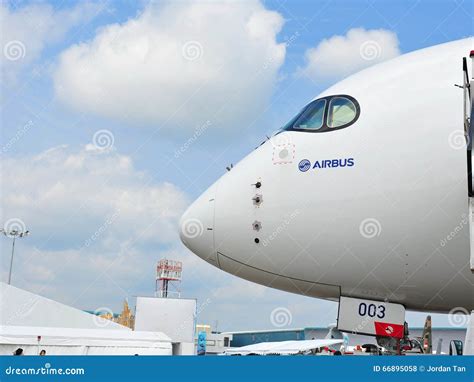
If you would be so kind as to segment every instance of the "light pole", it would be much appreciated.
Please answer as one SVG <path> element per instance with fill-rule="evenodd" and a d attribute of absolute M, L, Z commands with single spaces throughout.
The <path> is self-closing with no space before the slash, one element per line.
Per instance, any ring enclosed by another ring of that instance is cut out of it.
<path fill-rule="evenodd" d="M 16 229 L 13 229 L 9 231 L 9 232 L 2 228 L 0 231 L 2 233 L 6 236 L 8 237 L 12 237 L 13 238 L 12 251 L 11 256 L 9 273 L 8 280 L 8 285 L 12 284 L 11 283 L 11 279 L 13 262 L 14 254 L 15 242 L 16 238 L 21 238 L 25 237 L 29 235 L 29 231 L 27 230 L 23 232 Z"/>

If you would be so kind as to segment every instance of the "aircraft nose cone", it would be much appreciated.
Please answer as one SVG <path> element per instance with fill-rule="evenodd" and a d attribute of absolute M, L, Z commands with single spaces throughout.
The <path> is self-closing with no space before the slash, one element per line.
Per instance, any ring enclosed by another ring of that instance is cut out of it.
<path fill-rule="evenodd" d="M 180 236 L 181 240 L 185 246 L 198 256 L 216 266 L 217 262 L 214 243 L 214 216 L 215 184 L 205 192 L 186 210 L 181 219 L 180 224 Z"/>

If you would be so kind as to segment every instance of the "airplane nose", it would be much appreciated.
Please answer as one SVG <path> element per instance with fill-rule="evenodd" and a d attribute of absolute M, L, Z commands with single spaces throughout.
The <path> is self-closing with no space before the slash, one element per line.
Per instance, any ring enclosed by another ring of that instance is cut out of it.
<path fill-rule="evenodd" d="M 183 215 L 180 221 L 180 238 L 184 245 L 194 253 L 203 259 L 216 266 L 217 266 L 217 256 L 215 252 L 214 237 L 214 218 L 215 196 L 216 185 L 213 185 L 206 191 L 194 202 L 189 207 Z"/>

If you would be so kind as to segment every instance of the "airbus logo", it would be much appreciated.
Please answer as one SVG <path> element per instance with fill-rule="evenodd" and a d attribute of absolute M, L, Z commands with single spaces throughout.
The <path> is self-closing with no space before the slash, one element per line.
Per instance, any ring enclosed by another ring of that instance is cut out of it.
<path fill-rule="evenodd" d="M 301 160 L 298 164 L 298 169 L 302 172 L 307 172 L 310 168 L 315 169 L 335 168 L 342 167 L 351 167 L 355 165 L 354 158 L 345 158 L 341 159 L 316 160 L 312 166 L 311 162 L 307 159 Z"/>
<path fill-rule="evenodd" d="M 298 167 L 300 171 L 304 172 L 308 171 L 311 167 L 311 164 L 309 160 L 305 159 L 304 159 L 299 162 Z"/>

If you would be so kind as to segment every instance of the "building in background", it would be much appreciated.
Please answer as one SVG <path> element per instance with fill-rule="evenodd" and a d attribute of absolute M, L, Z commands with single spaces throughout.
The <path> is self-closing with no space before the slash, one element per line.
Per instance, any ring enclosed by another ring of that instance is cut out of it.
<path fill-rule="evenodd" d="M 194 354 L 195 347 L 194 344 L 195 328 L 197 309 L 197 303 L 196 299 L 153 297 L 148 297 L 138 296 L 136 302 L 136 310 L 135 329 L 142 331 L 156 331 L 165 333 L 171 340 L 173 344 L 173 354 L 180 355 L 189 355 Z"/>
<path fill-rule="evenodd" d="M 115 322 L 124 326 L 134 329 L 135 320 L 135 316 L 133 315 L 131 310 L 129 307 L 128 301 L 125 298 L 122 311 L 118 316 Z"/>
<path fill-rule="evenodd" d="M 135 323 L 135 317 L 132 312 L 129 306 L 127 299 L 125 299 L 123 304 L 123 308 L 121 313 L 117 314 L 110 311 L 96 311 L 94 312 L 90 311 L 86 311 L 87 313 L 94 314 L 100 317 L 111 321 L 127 327 L 133 330 Z"/>

